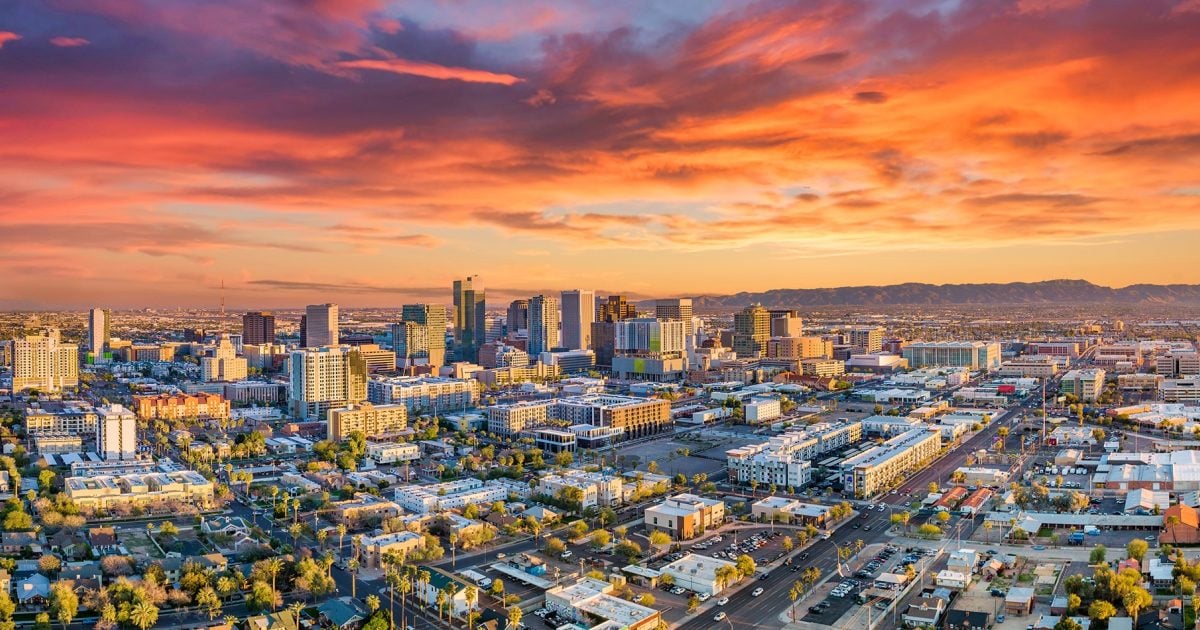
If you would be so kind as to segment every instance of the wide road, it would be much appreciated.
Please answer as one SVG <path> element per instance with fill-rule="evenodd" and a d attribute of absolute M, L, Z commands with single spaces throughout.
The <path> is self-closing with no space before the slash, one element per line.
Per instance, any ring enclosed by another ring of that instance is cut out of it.
<path fill-rule="evenodd" d="M 779 625 L 777 617 L 792 605 L 789 592 L 798 575 L 783 565 L 769 570 L 769 576 L 766 580 L 748 579 L 735 586 L 739 591 L 728 595 L 730 602 L 724 607 L 709 606 L 695 618 L 679 626 L 682 630 L 702 630 L 715 627 L 737 629 Z M 837 555 L 834 546 L 853 545 L 857 539 L 867 544 L 892 541 L 885 533 L 890 524 L 890 514 L 906 508 L 909 498 L 902 493 L 886 496 L 874 502 L 886 504 L 885 511 L 871 510 L 866 518 L 855 516 L 838 529 L 829 540 L 818 540 L 805 549 L 792 552 L 793 562 L 805 567 L 815 566 L 821 569 L 823 577 L 832 574 L 836 577 Z M 979 449 L 990 449 L 996 441 L 999 428 L 1003 425 L 1011 426 L 1012 413 L 1020 408 L 1020 404 L 1009 407 L 999 414 L 983 429 L 941 458 L 912 476 L 901 488 L 921 495 L 930 482 L 945 483 L 952 471 L 964 465 L 967 455 Z M 727 618 L 718 624 L 712 617 L 719 611 L 727 612 Z M 761 585 L 765 592 L 758 597 L 752 597 L 751 592 Z M 972 523 L 963 526 L 963 537 L 969 536 Z M 797 558 L 804 551 L 810 556 L 802 561 Z M 808 611 L 797 611 L 797 618 Z M 861 528 L 855 529 L 853 524 L 860 524 Z"/>

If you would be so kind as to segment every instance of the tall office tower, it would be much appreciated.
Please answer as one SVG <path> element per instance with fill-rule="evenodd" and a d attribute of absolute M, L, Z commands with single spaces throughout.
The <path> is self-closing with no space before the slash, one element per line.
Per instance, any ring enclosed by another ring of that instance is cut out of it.
<path fill-rule="evenodd" d="M 201 363 L 203 380 L 207 382 L 236 381 L 245 379 L 248 374 L 248 363 L 246 359 L 237 356 L 236 348 L 232 342 L 228 333 L 221 333 L 218 340 L 212 356 L 202 358 Z"/>
<path fill-rule="evenodd" d="M 591 348 L 591 324 L 594 320 L 596 311 L 595 304 L 595 292 L 588 290 L 570 290 L 561 292 L 562 326 L 562 347 L 572 350 Z"/>
<path fill-rule="evenodd" d="M 327 420 L 326 415 L 329 409 L 363 401 L 367 396 L 367 364 L 358 348 L 347 346 L 324 346 L 326 347 L 301 349 L 292 352 L 290 358 L 289 410 L 295 416 L 310 420 Z"/>
<path fill-rule="evenodd" d="M 339 310 L 337 304 L 327 303 L 328 304 L 310 305 L 306 306 L 306 312 L 303 320 L 304 326 L 304 347 L 335 346 L 339 344 Z"/>
<path fill-rule="evenodd" d="M 766 355 L 768 342 L 771 336 L 771 316 L 769 311 L 758 304 L 754 304 L 735 314 L 734 321 L 733 349 L 739 359 L 744 358 L 760 358 Z"/>
<path fill-rule="evenodd" d="M 799 337 L 803 335 L 802 320 L 797 311 L 789 310 L 770 310 L 771 320 L 771 337 Z"/>
<path fill-rule="evenodd" d="M 681 320 L 685 322 L 686 327 L 690 329 L 693 318 L 692 300 L 689 298 L 677 298 L 673 299 L 662 299 L 656 300 L 655 311 L 655 317 L 658 319 L 670 319 Z"/>
<path fill-rule="evenodd" d="M 615 348 L 618 355 L 641 356 L 658 356 L 662 355 L 681 356 L 685 349 L 685 336 L 686 326 L 684 322 L 677 320 L 662 320 L 654 318 L 634 318 L 615 323 Z"/>
<path fill-rule="evenodd" d="M 634 304 L 629 302 L 626 296 L 622 295 L 611 295 L 604 301 L 598 302 L 596 317 L 596 322 L 614 322 L 632 318 L 636 316 L 636 308 Z"/>
<path fill-rule="evenodd" d="M 299 347 L 301 348 L 308 347 L 306 331 L 307 325 L 307 315 L 301 315 L 300 319 L 298 332 L 299 336 Z"/>
<path fill-rule="evenodd" d="M 551 350 L 559 346 L 558 311 L 558 304 L 555 298 L 539 295 L 530 299 L 529 310 L 529 336 L 526 350 L 530 357 L 538 357 L 543 352 Z"/>
<path fill-rule="evenodd" d="M 421 365 L 429 365 L 433 364 L 430 358 L 430 328 L 426 325 L 411 321 L 402 321 L 390 326 L 392 348 L 396 355 L 396 366 L 406 368 Z"/>
<path fill-rule="evenodd" d="M 104 362 L 104 352 L 110 339 L 111 313 L 108 309 L 93 308 L 89 311 L 88 322 L 88 350 L 93 354 L 94 362 L 99 363 Z"/>
<path fill-rule="evenodd" d="M 446 331 L 448 315 L 446 307 L 440 304 L 407 304 L 402 307 L 402 320 L 425 327 L 424 340 L 418 342 L 423 345 L 404 348 L 405 355 L 417 359 L 424 358 L 425 362 L 419 361 L 413 364 L 428 364 L 438 368 L 446 364 Z M 393 347 L 399 360 L 402 353 L 401 348 L 395 345 L 397 337 L 393 336 Z M 415 331 L 405 331 L 406 335 L 411 334 L 420 340 L 422 335 Z"/>
<path fill-rule="evenodd" d="M 204 329 L 188 328 L 183 330 L 184 341 L 192 343 L 203 343 L 207 333 Z"/>
<path fill-rule="evenodd" d="M 463 280 L 453 281 L 454 327 L 455 352 L 457 360 L 473 362 L 477 360 L 478 350 L 486 336 L 486 306 L 485 293 L 482 280 L 479 276 L 470 276 Z"/>
<path fill-rule="evenodd" d="M 41 335 L 28 335 L 14 340 L 12 349 L 13 359 L 13 379 L 12 392 L 18 392 L 28 389 L 35 389 L 45 392 L 57 392 L 78 386 L 78 345 L 61 343 L 58 329 L 48 329 Z"/>
<path fill-rule="evenodd" d="M 508 308 L 506 321 L 507 333 L 509 337 L 515 336 L 518 330 L 528 330 L 529 305 L 529 301 L 524 299 L 519 299 L 511 302 Z"/>
<path fill-rule="evenodd" d="M 881 351 L 884 329 L 881 327 L 865 325 L 867 326 L 852 326 L 847 328 L 845 342 L 850 345 L 854 346 L 857 353 L 876 353 Z"/>
<path fill-rule="evenodd" d="M 100 406 L 96 410 L 98 418 L 97 422 L 96 441 L 98 453 L 105 461 L 136 460 L 136 417 L 135 413 L 119 404 Z"/>
<path fill-rule="evenodd" d="M 243 336 L 242 341 L 243 345 L 259 345 L 275 343 L 275 320 L 274 315 L 268 312 L 248 312 L 243 315 Z"/>

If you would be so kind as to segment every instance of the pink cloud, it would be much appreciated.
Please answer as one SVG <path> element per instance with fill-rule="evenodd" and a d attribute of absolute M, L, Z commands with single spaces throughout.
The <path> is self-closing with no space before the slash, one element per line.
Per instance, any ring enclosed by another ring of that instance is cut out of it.
<path fill-rule="evenodd" d="M 90 41 L 84 38 L 78 37 L 73 37 L 59 36 L 51 39 L 50 43 L 59 47 L 79 47 L 89 45 Z"/>
<path fill-rule="evenodd" d="M 375 70 L 442 80 L 454 80 L 477 83 L 490 83 L 506 85 L 513 85 L 522 81 L 522 79 L 512 75 L 468 68 L 445 66 L 431 63 L 401 59 L 361 59 L 339 62 L 335 65 L 342 68 Z"/>
<path fill-rule="evenodd" d="M 0 31 L 0 49 L 8 42 L 22 39 L 22 36 L 16 33 L 7 31 Z"/>

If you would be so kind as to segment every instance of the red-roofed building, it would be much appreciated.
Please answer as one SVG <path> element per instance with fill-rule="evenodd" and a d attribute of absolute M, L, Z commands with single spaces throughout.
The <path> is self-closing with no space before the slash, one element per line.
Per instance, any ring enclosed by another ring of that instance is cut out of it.
<path fill-rule="evenodd" d="M 1159 541 L 1163 544 L 1195 544 L 1200 543 L 1200 515 L 1195 508 L 1180 503 L 1169 508 L 1163 512 L 1164 528 L 1160 534 Z"/>

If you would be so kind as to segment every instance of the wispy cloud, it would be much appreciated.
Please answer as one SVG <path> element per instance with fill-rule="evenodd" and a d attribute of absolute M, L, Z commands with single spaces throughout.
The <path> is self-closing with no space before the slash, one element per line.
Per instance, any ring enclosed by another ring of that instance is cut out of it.
<path fill-rule="evenodd" d="M 489 83 L 505 85 L 511 85 L 521 82 L 520 78 L 512 75 L 468 68 L 444 66 L 432 63 L 395 58 L 390 59 L 361 59 L 338 62 L 336 65 L 341 68 L 373 70 L 440 80 L 451 80 L 472 83 Z"/>

